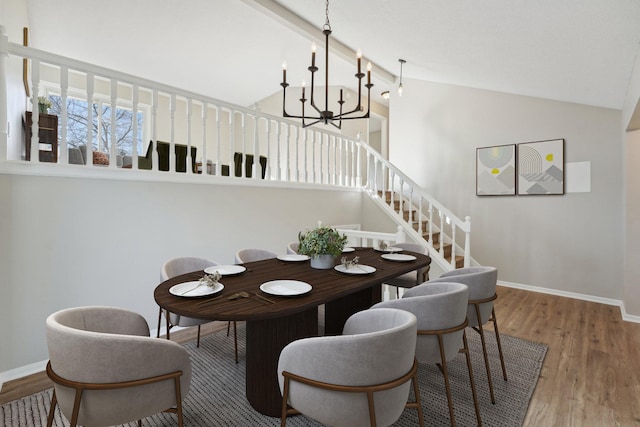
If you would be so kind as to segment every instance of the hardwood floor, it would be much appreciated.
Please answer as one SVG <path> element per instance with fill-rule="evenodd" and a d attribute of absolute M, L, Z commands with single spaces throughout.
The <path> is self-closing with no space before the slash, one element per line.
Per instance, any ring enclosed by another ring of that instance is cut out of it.
<path fill-rule="evenodd" d="M 640 426 L 640 328 L 640 324 L 623 321 L 618 307 L 509 288 L 500 287 L 495 305 L 500 333 L 543 343 L 549 346 L 540 377 L 525 420 L 524 426 Z M 49 381 L 44 373 L 5 383 L 0 394 L 0 404 L 4 403 L 49 387 Z M 182 342 L 195 338 L 195 327 L 172 334 L 172 339 Z M 213 322 L 203 326 L 203 333 L 210 333 L 226 327 L 226 322 Z M 493 381 L 501 381 L 500 375 L 496 373 Z"/>

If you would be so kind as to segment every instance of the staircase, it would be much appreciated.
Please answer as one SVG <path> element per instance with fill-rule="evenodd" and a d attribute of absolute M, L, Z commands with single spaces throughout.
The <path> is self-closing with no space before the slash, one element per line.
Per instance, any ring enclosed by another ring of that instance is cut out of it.
<path fill-rule="evenodd" d="M 446 271 L 470 266 L 472 262 L 470 251 L 470 236 L 471 224 L 468 216 L 463 220 L 456 216 L 396 167 L 367 145 L 359 144 L 366 152 L 366 170 L 363 176 L 363 188 L 372 200 L 398 225 L 402 227 L 408 237 L 427 246 L 432 260 Z"/>
<path fill-rule="evenodd" d="M 406 199 L 402 204 L 398 193 L 394 194 L 389 191 L 378 191 L 378 196 L 383 199 L 388 206 L 396 213 L 400 212 L 401 204 L 404 205 L 401 217 L 404 222 L 412 227 L 414 231 L 420 235 L 424 243 L 429 245 L 435 251 L 440 253 L 442 247 L 442 254 L 448 265 L 451 265 L 452 250 L 453 244 L 450 242 L 446 243 L 442 243 L 440 239 L 441 234 L 440 231 L 432 231 L 430 237 L 428 229 L 429 220 L 416 218 L 417 211 L 414 207 L 408 208 Z M 464 265 L 464 255 L 455 255 L 455 268 L 462 268 Z"/>

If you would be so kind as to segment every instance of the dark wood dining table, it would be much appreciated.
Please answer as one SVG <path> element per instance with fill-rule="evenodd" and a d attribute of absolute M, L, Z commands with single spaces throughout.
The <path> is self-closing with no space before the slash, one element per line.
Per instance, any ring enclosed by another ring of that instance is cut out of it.
<path fill-rule="evenodd" d="M 354 313 L 368 308 L 381 300 L 381 285 L 386 280 L 429 265 L 431 261 L 430 257 L 418 253 L 402 251 L 417 258 L 412 261 L 401 262 L 382 259 L 382 252 L 369 248 L 355 248 L 355 252 L 343 254 L 351 261 L 357 255 L 360 264 L 375 267 L 376 271 L 371 274 L 344 274 L 333 269 L 325 270 L 310 268 L 310 261 L 296 262 L 274 259 L 245 263 L 246 271 L 240 274 L 222 277 L 220 281 L 224 286 L 223 291 L 208 297 L 191 298 L 172 295 L 168 290 L 176 284 L 200 279 L 204 274 L 202 270 L 177 276 L 158 285 L 154 292 L 154 299 L 160 307 L 170 312 L 199 319 L 228 321 L 226 320 L 246 321 L 246 397 L 254 409 L 265 415 L 279 417 L 282 403 L 277 376 L 277 366 L 280 353 L 285 346 L 295 340 L 318 335 L 318 307 L 324 304 L 324 335 L 341 335 L 345 321 Z M 306 294 L 292 297 L 278 296 L 261 292 L 260 285 L 271 280 L 296 280 L 306 282 L 312 286 L 312 290 Z M 229 300 L 229 296 L 241 292 L 247 292 L 249 297 Z M 336 265 L 340 264 L 340 256 L 336 261 Z"/>

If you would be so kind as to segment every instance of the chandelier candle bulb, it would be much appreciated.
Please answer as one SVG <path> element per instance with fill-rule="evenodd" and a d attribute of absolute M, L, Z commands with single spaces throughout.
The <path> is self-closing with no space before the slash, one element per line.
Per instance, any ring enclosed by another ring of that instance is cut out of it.
<path fill-rule="evenodd" d="M 367 84 L 371 84 L 371 73 L 372 67 L 371 62 L 368 62 L 367 67 Z"/>
<path fill-rule="evenodd" d="M 316 48 L 316 46 L 315 41 L 311 46 L 312 56 L 312 67 L 315 67 Z"/>
<path fill-rule="evenodd" d="M 285 60 L 282 65 L 283 73 L 283 83 L 286 83 L 286 76 L 287 64 Z"/>
<path fill-rule="evenodd" d="M 361 49 L 358 49 L 357 52 L 357 73 L 360 74 L 361 72 L 361 63 L 362 53 Z"/>

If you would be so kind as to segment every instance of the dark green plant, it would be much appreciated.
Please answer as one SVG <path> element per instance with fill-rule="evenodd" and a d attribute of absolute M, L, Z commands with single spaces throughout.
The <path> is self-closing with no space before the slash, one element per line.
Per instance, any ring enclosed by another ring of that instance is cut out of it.
<path fill-rule="evenodd" d="M 339 233 L 335 228 L 320 226 L 303 234 L 301 231 L 298 235 L 299 243 L 298 254 L 311 256 L 316 255 L 330 254 L 336 257 L 341 254 L 348 239 L 346 235 Z"/>

